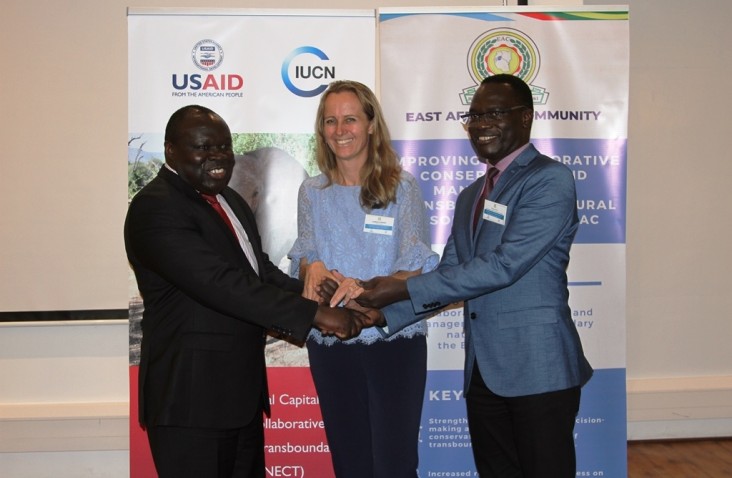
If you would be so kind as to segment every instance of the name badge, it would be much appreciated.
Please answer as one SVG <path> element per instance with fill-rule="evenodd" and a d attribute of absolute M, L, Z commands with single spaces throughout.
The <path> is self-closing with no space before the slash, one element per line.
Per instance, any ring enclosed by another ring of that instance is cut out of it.
<path fill-rule="evenodd" d="M 363 232 L 393 236 L 394 218 L 385 216 L 380 216 L 368 214 L 365 217 Z"/>
<path fill-rule="evenodd" d="M 484 208 L 483 213 L 483 219 L 488 221 L 502 225 L 505 225 L 505 222 L 507 210 L 507 206 L 502 204 L 487 200 L 485 200 Z"/>

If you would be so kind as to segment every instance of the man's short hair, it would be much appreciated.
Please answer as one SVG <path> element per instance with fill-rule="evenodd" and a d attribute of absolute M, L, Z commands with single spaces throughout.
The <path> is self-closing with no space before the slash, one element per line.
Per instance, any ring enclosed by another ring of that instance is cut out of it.
<path fill-rule="evenodd" d="M 178 132 L 179 134 L 180 125 L 185 118 L 191 113 L 196 112 L 211 115 L 217 115 L 215 112 L 208 108 L 198 105 L 187 105 L 174 112 L 169 119 L 165 131 L 165 142 L 175 142 Z"/>
<path fill-rule="evenodd" d="M 528 108 L 533 110 L 533 96 L 531 92 L 531 88 L 520 78 L 516 76 L 508 74 L 499 74 L 495 75 L 489 76 L 482 80 L 481 85 L 486 84 L 506 84 L 510 86 L 517 95 L 520 101 L 520 104 Z"/>

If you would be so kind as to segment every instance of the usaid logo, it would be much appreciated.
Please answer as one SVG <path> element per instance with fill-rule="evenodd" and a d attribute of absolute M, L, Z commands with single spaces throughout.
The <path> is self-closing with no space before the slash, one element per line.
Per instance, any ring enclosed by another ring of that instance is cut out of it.
<path fill-rule="evenodd" d="M 238 90 L 243 89 L 244 81 L 242 75 L 227 73 L 216 74 L 184 73 L 172 73 L 171 78 L 171 84 L 174 89 L 173 96 L 185 96 L 192 92 L 196 92 L 200 96 L 242 96 Z M 195 66 L 204 71 L 209 72 L 220 67 L 224 59 L 224 50 L 216 41 L 205 39 L 196 43 L 191 52 L 191 57 Z M 204 95 L 203 92 L 210 92 Z"/>
<path fill-rule="evenodd" d="M 214 41 L 209 39 L 204 39 L 195 44 L 191 53 L 194 64 L 199 68 L 205 71 L 210 71 L 219 67 L 223 60 L 224 55 L 222 47 Z"/>
<path fill-rule="evenodd" d="M 321 50 L 312 46 L 302 46 L 292 51 L 284 60 L 281 67 L 281 75 L 283 83 L 293 94 L 303 97 L 311 97 L 319 95 L 326 89 L 329 82 L 335 79 L 335 66 L 331 65 L 329 57 Z"/>

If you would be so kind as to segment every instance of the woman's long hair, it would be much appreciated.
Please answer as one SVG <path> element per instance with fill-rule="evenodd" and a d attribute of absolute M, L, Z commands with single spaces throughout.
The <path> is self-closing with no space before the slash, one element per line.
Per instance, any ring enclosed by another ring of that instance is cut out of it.
<path fill-rule="evenodd" d="M 367 148 L 367 159 L 361 171 L 361 192 L 360 199 L 361 205 L 365 210 L 380 209 L 385 207 L 391 202 L 395 202 L 400 179 L 401 167 L 396 153 L 391 146 L 390 134 L 386 125 L 380 105 L 373 92 L 365 85 L 356 81 L 340 80 L 331 83 L 321 97 L 316 116 L 316 158 L 319 169 L 328 179 L 327 187 L 333 183 L 337 172 L 337 164 L 335 156 L 326 141 L 324 134 L 324 108 L 326 98 L 332 93 L 351 92 L 355 94 L 359 101 L 367 118 L 371 123 L 372 129 Z"/>

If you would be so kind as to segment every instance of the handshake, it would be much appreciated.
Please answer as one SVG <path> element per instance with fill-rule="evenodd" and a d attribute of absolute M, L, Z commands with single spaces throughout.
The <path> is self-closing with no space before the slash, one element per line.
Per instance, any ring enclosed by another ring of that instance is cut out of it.
<path fill-rule="evenodd" d="M 336 270 L 327 270 L 321 262 L 314 262 L 307 267 L 303 297 L 320 302 L 313 325 L 325 335 L 334 335 L 343 341 L 357 336 L 364 328 L 386 325 L 385 318 L 380 308 L 408 297 L 405 280 L 390 276 L 377 277 L 365 282 L 357 279 L 345 277 Z"/>

